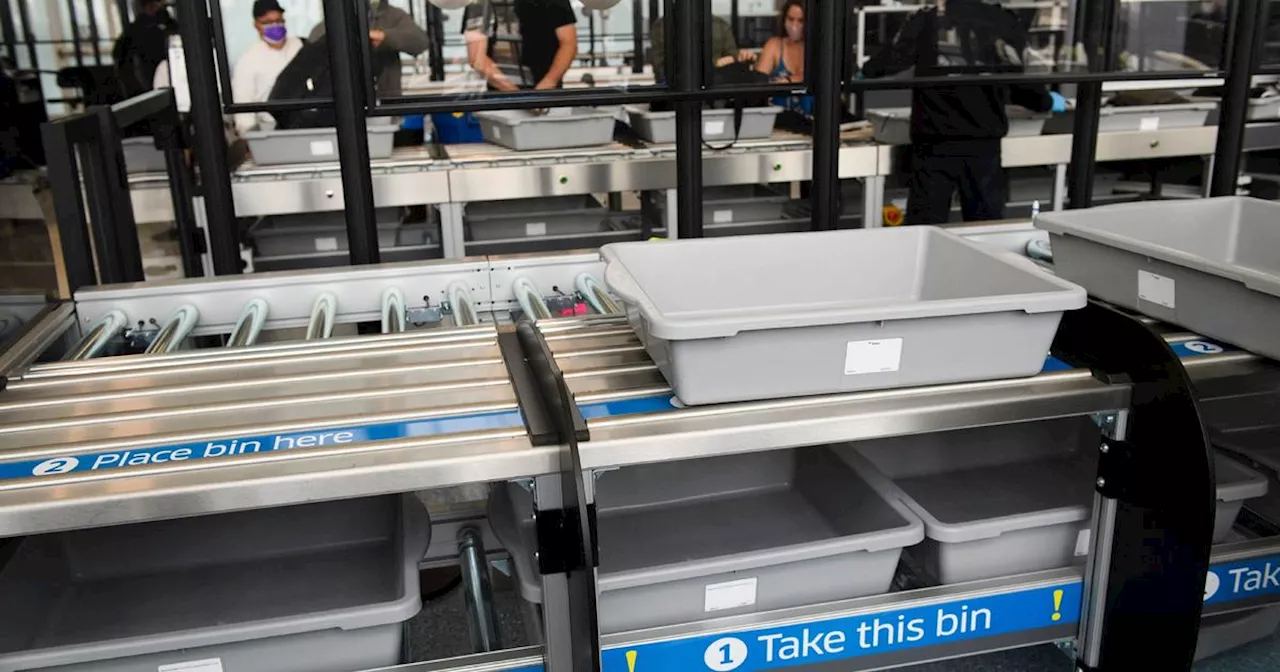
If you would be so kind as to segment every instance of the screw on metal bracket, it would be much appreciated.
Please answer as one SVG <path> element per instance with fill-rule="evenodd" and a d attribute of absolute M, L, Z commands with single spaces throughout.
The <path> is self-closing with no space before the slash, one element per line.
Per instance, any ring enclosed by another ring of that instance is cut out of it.
<path fill-rule="evenodd" d="M 1110 447 L 1108 443 L 1104 442 L 1100 446 L 1100 451 L 1102 454 L 1106 454 L 1110 452 Z"/>
<path fill-rule="evenodd" d="M 1098 488 L 1102 488 L 1106 486 L 1106 479 L 1100 476 L 1096 481 L 1096 485 Z"/>

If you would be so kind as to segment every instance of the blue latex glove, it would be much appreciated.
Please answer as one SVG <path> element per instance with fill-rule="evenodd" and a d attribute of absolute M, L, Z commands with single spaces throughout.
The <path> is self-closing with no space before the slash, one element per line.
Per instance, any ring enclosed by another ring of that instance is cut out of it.
<path fill-rule="evenodd" d="M 1052 103 L 1051 112 L 1056 113 L 1063 113 L 1067 111 L 1067 99 L 1061 94 L 1057 92 L 1050 92 Z"/>

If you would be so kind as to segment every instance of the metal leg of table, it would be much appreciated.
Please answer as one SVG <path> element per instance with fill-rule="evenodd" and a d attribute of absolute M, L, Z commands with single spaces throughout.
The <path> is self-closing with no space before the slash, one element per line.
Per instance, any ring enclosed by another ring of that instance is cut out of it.
<path fill-rule="evenodd" d="M 675 240 L 679 238 L 679 213 L 677 205 L 677 189 L 666 189 L 665 192 L 667 220 L 666 233 L 668 240 Z"/>
<path fill-rule="evenodd" d="M 569 577 L 568 573 L 541 574 L 543 600 L 542 606 L 545 672 L 578 672 L 574 667 L 573 637 L 570 622 L 572 618 Z M 561 490 L 562 484 L 559 475 L 538 476 L 534 481 L 534 493 L 535 509 L 539 511 L 551 511 L 565 507 L 565 498 Z M 594 497 L 588 478 L 588 497 Z"/>
<path fill-rule="evenodd" d="M 863 215 L 863 228 L 879 228 L 883 226 L 883 216 L 885 181 L 885 176 L 870 176 L 863 179 L 863 198 L 864 202 Z"/>
<path fill-rule="evenodd" d="M 1089 551 L 1084 578 L 1084 595 L 1077 643 L 1080 660 L 1092 667 L 1098 666 L 1101 653 L 1103 620 L 1115 533 L 1117 500 L 1095 492 L 1091 529 L 1094 537 L 1090 540 Z M 1126 437 L 1129 411 L 1120 411 L 1104 429 L 1103 446 L 1109 438 L 1122 442 Z"/>
<path fill-rule="evenodd" d="M 463 224 L 463 216 L 464 204 L 458 203 L 445 203 L 438 206 L 440 216 L 441 234 L 441 242 L 444 259 L 459 259 L 466 256 L 465 247 L 465 236 Z"/>
<path fill-rule="evenodd" d="M 1058 211 L 1064 210 L 1067 196 L 1067 184 L 1068 164 L 1058 164 L 1054 166 L 1054 181 L 1052 201 L 1052 211 Z"/>

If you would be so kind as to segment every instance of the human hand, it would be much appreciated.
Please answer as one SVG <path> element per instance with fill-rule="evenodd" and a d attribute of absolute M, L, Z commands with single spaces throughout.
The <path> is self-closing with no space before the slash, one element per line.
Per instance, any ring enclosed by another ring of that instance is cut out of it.
<path fill-rule="evenodd" d="M 385 31 L 378 29 L 370 29 L 369 34 L 370 42 L 375 49 L 380 47 L 385 40 L 386 35 Z"/>
<path fill-rule="evenodd" d="M 517 86 L 509 79 L 503 75 L 499 75 L 493 79 L 492 86 L 499 91 L 510 92 L 519 90 Z"/>
<path fill-rule="evenodd" d="M 535 85 L 535 90 L 551 90 L 556 88 L 558 83 L 548 78 L 544 78 Z"/>
<path fill-rule="evenodd" d="M 735 58 L 732 56 L 725 56 L 720 58 L 715 61 L 715 67 L 719 68 L 724 66 L 729 65 L 735 62 Z"/>
<path fill-rule="evenodd" d="M 740 49 L 738 53 L 737 60 L 743 62 L 754 62 L 757 58 L 757 54 L 754 50 L 748 49 Z"/>
<path fill-rule="evenodd" d="M 1064 113 L 1068 110 L 1067 99 L 1063 95 L 1057 92 L 1050 92 L 1052 103 L 1051 112 L 1056 113 Z"/>

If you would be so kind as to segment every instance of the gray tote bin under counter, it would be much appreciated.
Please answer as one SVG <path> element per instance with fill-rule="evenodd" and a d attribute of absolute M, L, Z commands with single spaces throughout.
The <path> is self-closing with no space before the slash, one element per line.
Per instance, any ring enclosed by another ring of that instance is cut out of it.
<path fill-rule="evenodd" d="M 264 130 L 246 132 L 242 135 L 248 145 L 255 163 L 260 166 L 300 163 L 334 162 L 339 160 L 338 143 L 336 128 L 314 128 L 308 129 Z M 367 127 L 369 159 L 388 159 L 393 153 L 393 139 L 398 126 L 390 124 L 378 124 L 371 122 Z"/>
<path fill-rule="evenodd" d="M 1148 202 L 1116 205 L 1086 210 L 1040 213 L 1035 226 L 1050 232 L 1056 274 L 1083 285 L 1093 296 L 1274 359 L 1280 359 L 1280 254 L 1280 203 L 1240 197 L 1224 197 L 1211 199 Z"/>
<path fill-rule="evenodd" d="M 599 111 L 592 108 L 560 108 L 541 115 L 523 110 L 503 110 L 476 113 L 483 135 L 488 142 L 515 150 L 543 150 L 602 145 L 612 143 L 615 119 L 612 113 Z"/>
<path fill-rule="evenodd" d="M 906 108 L 888 108 L 867 110 L 866 119 L 872 123 L 874 141 L 884 144 L 897 145 L 911 145 L 910 130 L 911 107 Z M 1035 113 L 1020 107 L 1009 107 L 1007 111 L 1009 122 L 1009 129 L 1007 137 L 1021 137 L 1041 135 L 1050 116 L 1049 114 Z"/>
<path fill-rule="evenodd" d="M 918 543 L 923 537 L 921 522 L 902 505 L 869 485 L 824 446 L 625 467 L 600 473 L 595 481 L 599 541 L 598 610 L 601 633 L 611 633 L 884 593 L 889 590 L 903 547 Z M 497 489 L 490 501 L 490 520 L 499 538 L 512 555 L 525 599 L 541 603 L 530 493 L 517 484 Z"/>
<path fill-rule="evenodd" d="M 135 137 L 123 139 L 121 142 L 127 173 L 140 173 L 166 172 L 167 168 L 164 152 L 156 147 L 154 137 Z"/>
<path fill-rule="evenodd" d="M 632 327 L 682 402 L 692 405 L 1038 375 L 1063 312 L 1085 306 L 1085 291 L 1009 253 L 982 247 L 936 227 L 918 226 L 732 237 L 652 243 L 618 243 L 602 247 L 606 285 L 623 301 Z"/>
<path fill-rule="evenodd" d="M 605 232 L 609 227 L 609 210 L 589 195 L 550 197 L 469 203 L 466 207 L 464 221 L 466 240 L 480 242 L 561 236 Z"/>
<path fill-rule="evenodd" d="M 742 109 L 742 121 L 735 134 L 734 109 L 708 109 L 702 111 L 702 141 L 710 143 L 725 142 L 739 140 L 768 138 L 772 135 L 778 115 L 783 111 L 781 107 L 767 106 Z M 651 143 L 662 144 L 675 143 L 675 111 L 654 112 L 642 107 L 626 107 L 631 127 L 640 138 Z"/>
<path fill-rule="evenodd" d="M 395 495 L 74 531 L 27 537 L 0 574 L 0 672 L 52 669 L 61 672 L 166 672 L 201 660 L 228 672 L 348 672 L 398 664 L 402 650 L 403 624 L 421 609 L 418 563 L 427 546 L 431 529 L 425 509 L 414 497 Z"/>
<path fill-rule="evenodd" d="M 261 257 L 276 257 L 348 251 L 349 245 L 344 211 L 266 216 L 259 219 L 250 230 L 256 254 Z M 398 208 L 377 208 L 375 212 L 375 224 L 378 234 L 378 244 L 381 249 L 388 249 L 397 245 L 397 239 L 402 220 L 402 211 Z"/>
<path fill-rule="evenodd" d="M 899 437 L 847 444 L 836 451 L 868 480 L 887 479 L 880 487 L 893 489 L 910 510 L 925 522 L 926 541 L 907 552 L 941 583 L 949 584 L 1070 566 L 1089 551 L 1088 529 L 1094 495 L 1100 432 L 1090 419 L 1081 417 Z M 1215 460 L 1218 484 L 1214 542 L 1225 540 L 1245 500 L 1267 494 L 1266 477 L 1219 454 Z"/>

